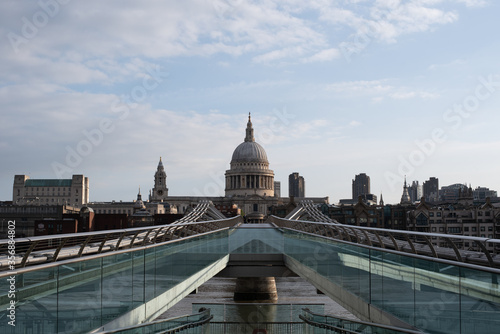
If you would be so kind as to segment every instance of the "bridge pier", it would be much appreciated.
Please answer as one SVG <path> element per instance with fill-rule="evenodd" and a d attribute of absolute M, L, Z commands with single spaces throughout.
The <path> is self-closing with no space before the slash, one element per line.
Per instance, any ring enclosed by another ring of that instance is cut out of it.
<path fill-rule="evenodd" d="M 234 301 L 244 303 L 276 303 L 278 300 L 275 278 L 273 277 L 241 277 L 237 279 L 234 295 Z"/>

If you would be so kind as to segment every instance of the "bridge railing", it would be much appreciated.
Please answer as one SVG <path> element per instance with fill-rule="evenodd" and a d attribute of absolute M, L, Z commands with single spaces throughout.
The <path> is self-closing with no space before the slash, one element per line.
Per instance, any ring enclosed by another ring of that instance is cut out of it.
<path fill-rule="evenodd" d="M 102 231 L 82 233 L 53 235 L 24 238 L 15 238 L 15 260 L 9 262 L 9 239 L 0 240 L 0 271 L 8 269 L 14 263 L 15 268 L 23 268 L 29 265 L 33 265 L 54 262 L 65 259 L 77 258 L 88 255 L 100 254 L 105 252 L 144 246 L 168 241 L 235 226 L 243 222 L 241 216 L 231 218 L 201 222 L 189 222 L 157 226 Z"/>
<path fill-rule="evenodd" d="M 161 313 L 163 309 L 177 298 L 184 298 L 206 280 L 221 270 L 228 253 L 228 239 L 232 227 L 225 227 L 217 230 L 193 235 L 160 243 L 77 258 L 0 272 L 0 323 L 0 333 L 85 333 L 98 328 L 117 328 L 111 323 L 120 317 L 125 317 L 126 323 L 154 318 Z M 9 315 L 15 319 L 15 327 L 8 324 Z M 14 303 L 12 312 L 7 308 Z"/>
<path fill-rule="evenodd" d="M 441 234 L 399 230 L 394 230 L 348 225 L 285 219 L 273 216 L 268 219 L 278 227 L 291 229 L 303 232 L 367 246 L 398 251 L 412 254 L 444 259 L 464 263 L 500 268 L 500 254 L 492 254 L 487 248 L 488 244 L 500 247 L 500 239 L 495 239 L 446 234 Z M 470 245 L 468 250 L 461 249 L 465 243 Z M 443 246 L 433 245 L 438 239 Z"/>
<path fill-rule="evenodd" d="M 214 315 L 211 315 L 209 309 L 203 309 L 199 313 L 190 315 L 183 316 L 170 319 L 164 319 L 133 326 L 107 331 L 101 331 L 94 334 L 117 334 L 140 333 L 160 333 L 164 334 L 185 333 L 208 333 L 211 319 L 212 320 Z"/>
<path fill-rule="evenodd" d="M 321 333 L 330 333 L 355 334 L 364 333 L 369 334 L 373 333 L 382 334 L 422 334 L 424 332 L 406 329 L 360 321 L 352 321 L 354 320 L 344 318 L 318 314 L 313 312 L 308 309 L 303 309 L 303 313 L 299 317 L 310 327 L 322 329 Z M 315 333 L 313 330 L 311 333 Z"/>
<path fill-rule="evenodd" d="M 391 238 L 382 234 L 383 231 L 353 227 L 350 241 L 329 236 L 332 230 L 327 224 L 299 222 L 299 225 L 290 225 L 279 229 L 284 236 L 284 264 L 292 271 L 303 277 L 307 277 L 316 287 L 332 298 L 341 302 L 343 306 L 359 317 L 399 327 L 412 327 L 431 333 L 472 333 L 477 334 L 490 333 L 492 329 L 500 327 L 500 269 L 482 265 L 445 259 L 439 247 L 435 248 L 437 256 L 417 254 L 410 251 L 396 250 Z M 375 245 L 369 246 L 367 241 L 363 242 L 363 231 L 370 237 L 372 232 L 377 232 L 385 248 Z M 398 240 L 393 236 L 399 248 Z"/>

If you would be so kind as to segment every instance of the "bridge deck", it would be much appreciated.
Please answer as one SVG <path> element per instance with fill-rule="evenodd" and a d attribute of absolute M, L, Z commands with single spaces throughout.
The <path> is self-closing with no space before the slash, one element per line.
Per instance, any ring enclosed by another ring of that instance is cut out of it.
<path fill-rule="evenodd" d="M 253 264 L 256 275 L 262 268 L 286 270 L 305 278 L 361 318 L 387 324 L 419 329 L 432 333 L 485 333 L 492 328 L 500 328 L 500 296 L 498 284 L 499 269 L 433 257 L 361 243 L 363 231 L 351 231 L 359 237 L 341 239 L 330 236 L 323 225 L 301 222 L 302 231 L 285 226 L 259 225 L 242 225 L 235 229 L 226 227 L 207 232 L 202 228 L 189 228 L 190 232 L 168 241 L 47 264 L 17 269 L 16 276 L 6 272 L 0 274 L 0 287 L 4 293 L 0 298 L 1 314 L 0 333 L 14 333 L 13 328 L 7 325 L 7 308 L 13 299 L 6 293 L 9 289 L 8 277 L 15 276 L 16 331 L 49 332 L 87 332 L 92 329 L 128 325 L 149 319 L 170 306 L 206 280 L 217 274 L 246 268 L 248 276 Z"/>

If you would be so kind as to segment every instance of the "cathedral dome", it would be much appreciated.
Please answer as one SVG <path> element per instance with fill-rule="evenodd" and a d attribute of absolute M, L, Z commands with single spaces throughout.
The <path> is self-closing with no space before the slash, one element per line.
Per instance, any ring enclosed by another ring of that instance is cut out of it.
<path fill-rule="evenodd" d="M 253 163 L 251 162 L 260 163 L 268 163 L 267 155 L 263 147 L 259 144 L 255 142 L 247 142 L 245 141 L 238 146 L 233 153 L 231 163 Z"/>
<path fill-rule="evenodd" d="M 246 131 L 246 136 L 243 143 L 237 146 L 233 153 L 230 165 L 230 169 L 226 171 L 226 197 L 255 195 L 263 197 L 274 197 L 274 172 L 269 169 L 269 164 L 266 152 L 262 146 L 255 142 L 254 134 L 250 114 L 249 115 Z"/>
<path fill-rule="evenodd" d="M 251 119 L 249 114 L 249 119 L 247 124 L 246 135 L 244 142 L 237 147 L 233 153 L 231 163 L 232 166 L 242 165 L 240 164 L 255 163 L 261 165 L 263 164 L 267 166 L 269 165 L 266 152 L 262 146 L 255 141 Z"/>

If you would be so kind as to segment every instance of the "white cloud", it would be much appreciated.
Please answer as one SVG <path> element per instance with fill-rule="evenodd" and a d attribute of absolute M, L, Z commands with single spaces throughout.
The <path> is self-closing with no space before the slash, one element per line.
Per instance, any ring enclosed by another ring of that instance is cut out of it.
<path fill-rule="evenodd" d="M 365 95 L 382 94 L 388 93 L 394 89 L 394 87 L 390 85 L 386 84 L 386 80 L 376 80 L 368 81 L 362 80 L 360 81 L 356 81 L 340 82 L 327 85 L 326 88 L 327 91 L 332 91 L 336 93 L 348 95 L 354 95 L 361 96 Z"/>
<path fill-rule="evenodd" d="M 304 62 L 308 63 L 311 62 L 319 62 L 330 61 L 336 59 L 340 57 L 340 51 L 336 48 L 329 48 L 331 49 L 326 49 L 319 52 L 305 59 Z"/>
<path fill-rule="evenodd" d="M 488 5 L 488 1 L 484 0 L 457 0 L 458 2 L 463 3 L 468 7 L 483 7 Z"/>

